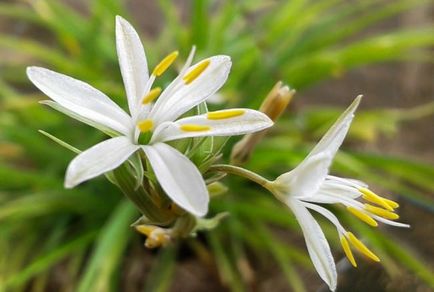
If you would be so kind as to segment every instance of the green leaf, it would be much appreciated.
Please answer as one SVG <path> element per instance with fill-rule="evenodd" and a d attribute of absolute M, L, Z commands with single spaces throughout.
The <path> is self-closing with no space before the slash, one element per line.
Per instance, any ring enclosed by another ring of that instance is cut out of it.
<path fill-rule="evenodd" d="M 136 210 L 129 202 L 125 201 L 118 205 L 104 227 L 100 230 L 99 235 L 95 243 L 94 250 L 90 257 L 90 260 L 78 285 L 77 291 L 117 291 L 117 281 L 119 274 L 120 266 L 122 262 L 122 257 L 124 254 L 132 231 L 128 226 L 137 214 Z"/>
<path fill-rule="evenodd" d="M 159 292 L 170 291 L 170 287 L 173 279 L 173 275 L 176 265 L 177 245 L 171 245 L 162 249 L 161 249 L 158 256 L 155 260 L 151 270 L 147 277 L 147 279 L 144 290 L 146 292 Z"/>
<path fill-rule="evenodd" d="M 69 255 L 84 248 L 94 240 L 96 232 L 92 231 L 85 234 L 65 244 L 60 245 L 41 256 L 28 265 L 26 268 L 19 272 L 8 278 L 1 284 L 0 288 L 4 289 L 6 290 L 23 284 L 39 273 L 44 271 Z"/>

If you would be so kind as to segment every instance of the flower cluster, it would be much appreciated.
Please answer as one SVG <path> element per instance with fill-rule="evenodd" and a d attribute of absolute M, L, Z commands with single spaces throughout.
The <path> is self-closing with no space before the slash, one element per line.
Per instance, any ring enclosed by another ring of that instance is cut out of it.
<path fill-rule="evenodd" d="M 192 65 L 194 53 L 193 49 L 178 76 L 163 91 L 159 87 L 151 88 L 155 79 L 163 74 L 176 59 L 178 52 L 171 53 L 156 66 L 149 75 L 145 53 L 137 33 L 131 25 L 120 17 L 116 17 L 116 42 L 119 62 L 128 100 L 129 114 L 122 109 L 103 93 L 88 84 L 70 77 L 40 67 L 28 67 L 27 73 L 30 80 L 43 92 L 53 100 L 43 103 L 107 133 L 113 137 L 94 146 L 80 154 L 69 164 L 66 174 L 65 187 L 71 188 L 85 181 L 110 171 L 118 167 L 138 151 L 144 152 L 162 188 L 174 203 L 194 215 L 203 216 L 207 213 L 209 200 L 207 189 L 201 174 L 195 165 L 186 156 L 165 142 L 191 137 L 240 135 L 262 130 L 271 126 L 273 122 L 263 113 L 248 109 L 234 109 L 211 112 L 205 114 L 180 118 L 184 114 L 203 102 L 212 95 L 225 83 L 232 65 L 229 56 L 214 56 Z"/>
<path fill-rule="evenodd" d="M 271 192 L 292 211 L 300 224 L 312 262 L 321 277 L 332 291 L 336 289 L 337 281 L 336 268 L 329 245 L 319 225 L 310 212 L 312 210 L 322 215 L 336 227 L 344 251 L 352 266 L 357 266 L 351 247 L 375 261 L 379 261 L 378 257 L 350 232 L 345 229 L 334 214 L 322 205 L 340 204 L 362 221 L 374 227 L 380 222 L 399 227 L 409 226 L 395 221 L 399 216 L 393 211 L 400 206 L 395 202 L 376 195 L 361 181 L 329 175 L 329 168 L 348 131 L 361 97 L 357 97 L 299 166 L 271 181 L 240 167 L 213 164 L 214 160 L 203 170 L 193 162 L 188 150 L 177 148 L 173 140 L 188 139 L 203 139 L 195 145 L 201 145 L 204 137 L 241 135 L 258 132 L 247 136 L 234 148 L 233 159 L 241 163 L 248 159 L 254 146 L 283 111 L 294 93 L 289 87 L 277 84 L 259 111 L 243 108 L 239 108 L 209 112 L 205 111 L 191 114 L 196 107 L 206 108 L 205 102 L 221 88 L 227 79 L 232 63 L 228 56 L 220 55 L 211 57 L 192 65 L 195 51 L 194 47 L 176 78 L 164 89 L 153 86 L 155 80 L 166 72 L 179 56 L 177 51 L 170 53 L 149 72 L 144 49 L 137 33 L 127 21 L 118 16 L 116 20 L 116 44 L 121 73 L 125 87 L 129 112 L 125 111 L 108 97 L 88 84 L 65 75 L 38 67 L 28 67 L 27 73 L 30 80 L 51 99 L 42 103 L 106 133 L 110 138 L 78 154 L 68 166 L 65 179 L 65 188 L 72 188 L 83 182 L 103 174 L 120 187 L 125 194 L 134 202 L 143 215 L 135 224 L 136 230 L 148 237 L 146 244 L 149 248 L 167 245 L 172 238 L 189 236 L 201 225 L 215 226 L 202 218 L 207 214 L 210 195 L 203 175 L 207 170 L 240 175 L 258 183 Z M 126 165 L 127 172 L 116 171 Z M 215 183 L 223 176 L 217 176 Z"/>
<path fill-rule="evenodd" d="M 364 222 L 374 227 L 378 226 L 377 221 L 399 227 L 408 227 L 408 225 L 393 221 L 400 217 L 393 211 L 399 207 L 398 203 L 379 196 L 372 192 L 365 183 L 357 180 L 329 175 L 329 168 L 348 131 L 356 110 L 362 98 L 360 95 L 338 119 L 308 155 L 295 169 L 280 176 L 274 181 L 269 183 L 267 187 L 276 197 L 290 208 L 295 215 L 301 227 L 311 259 L 317 271 L 321 277 L 329 286 L 331 290 L 336 290 L 337 276 L 336 267 L 327 241 L 319 225 L 308 210 L 312 210 L 320 214 L 330 221 L 337 229 L 342 247 L 351 264 L 355 267 L 358 267 L 351 250 L 350 245 L 372 260 L 377 262 L 381 260 L 371 251 L 352 233 L 346 230 L 332 212 L 318 204 L 341 204 L 346 207 L 349 212 Z M 359 198 L 365 199 L 366 203 L 359 202 Z"/>

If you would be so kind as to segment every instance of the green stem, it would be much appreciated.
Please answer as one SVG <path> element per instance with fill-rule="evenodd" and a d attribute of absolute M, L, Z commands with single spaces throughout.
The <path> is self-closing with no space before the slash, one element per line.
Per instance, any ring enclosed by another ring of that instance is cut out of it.
<path fill-rule="evenodd" d="M 257 174 L 249 170 L 239 167 L 231 165 L 223 164 L 217 164 L 210 167 L 209 171 L 223 172 L 243 177 L 258 184 L 268 190 L 270 190 L 270 185 L 271 187 L 272 182 Z"/>
<path fill-rule="evenodd" d="M 131 200 L 134 204 L 140 211 L 146 217 L 157 224 L 166 225 L 170 224 L 175 218 L 173 213 L 168 210 L 164 210 L 155 204 L 147 193 L 141 185 L 138 189 L 135 189 L 135 183 L 134 178 L 130 175 L 126 165 L 125 164 L 114 170 L 114 175 L 119 186 L 121 190 L 127 198 Z"/>

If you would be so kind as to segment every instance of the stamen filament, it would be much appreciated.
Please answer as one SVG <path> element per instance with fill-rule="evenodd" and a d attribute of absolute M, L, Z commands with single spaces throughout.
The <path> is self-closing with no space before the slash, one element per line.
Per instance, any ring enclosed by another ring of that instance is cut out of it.
<path fill-rule="evenodd" d="M 367 201 L 374 203 L 381 206 L 390 211 L 393 211 L 393 207 L 388 204 L 385 200 L 385 199 L 379 196 L 368 189 L 364 188 L 360 188 L 359 191 L 364 195 L 361 197 Z"/>
<path fill-rule="evenodd" d="M 384 218 L 386 219 L 395 220 L 399 218 L 399 215 L 390 211 L 386 210 L 382 208 L 378 207 L 368 204 L 364 204 L 364 209 L 368 211 L 369 212 Z"/>
<path fill-rule="evenodd" d="M 341 244 L 343 249 L 346 256 L 350 262 L 354 267 L 357 267 L 357 264 L 354 257 L 348 242 L 345 236 L 341 236 L 340 239 Z"/>
<path fill-rule="evenodd" d="M 363 244 L 360 240 L 355 237 L 353 233 L 349 232 L 347 232 L 347 236 L 352 245 L 358 249 L 361 253 L 365 255 L 371 259 L 376 262 L 380 262 L 380 260 L 378 256 L 377 256 Z"/>
<path fill-rule="evenodd" d="M 157 88 L 152 89 L 148 94 L 144 96 L 142 103 L 145 104 L 145 105 L 150 103 L 156 99 L 160 94 L 162 90 L 160 87 L 155 87 Z"/>
<path fill-rule="evenodd" d="M 190 84 L 192 82 L 201 75 L 204 71 L 209 65 L 210 64 L 210 60 L 208 59 L 203 61 L 197 65 L 189 72 L 183 77 L 183 79 L 186 85 Z"/>
<path fill-rule="evenodd" d="M 154 69 L 152 74 L 157 77 L 161 76 L 170 66 L 175 60 L 177 57 L 179 53 L 178 51 L 174 51 L 165 57 Z"/>
<path fill-rule="evenodd" d="M 146 119 L 144 120 L 139 122 L 137 125 L 140 131 L 144 133 L 149 132 L 153 127 L 153 121 L 150 119 Z"/>
<path fill-rule="evenodd" d="M 231 110 L 225 110 L 210 112 L 207 113 L 207 119 L 212 120 L 216 120 L 227 119 L 243 115 L 245 112 L 245 110 L 241 109 L 235 109 Z"/>
<path fill-rule="evenodd" d="M 378 224 L 373 218 L 357 209 L 353 207 L 350 206 L 346 208 L 348 211 L 361 220 L 371 226 L 376 227 L 378 226 Z"/>
<path fill-rule="evenodd" d="M 196 132 L 207 131 L 211 129 L 211 127 L 205 125 L 191 124 L 183 124 L 185 125 L 181 125 L 180 128 L 181 130 L 189 132 Z"/>

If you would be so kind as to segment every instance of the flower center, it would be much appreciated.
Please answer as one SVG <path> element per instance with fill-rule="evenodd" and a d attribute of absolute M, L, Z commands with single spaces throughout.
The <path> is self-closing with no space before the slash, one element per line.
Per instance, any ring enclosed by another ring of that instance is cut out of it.
<path fill-rule="evenodd" d="M 137 124 L 137 126 L 141 132 L 138 140 L 139 144 L 144 145 L 148 144 L 152 136 L 152 131 L 154 124 L 152 120 L 150 119 L 146 119 L 141 121 Z"/>
<path fill-rule="evenodd" d="M 153 121 L 150 119 L 147 119 L 140 121 L 137 125 L 139 129 L 142 133 L 145 133 L 151 131 L 154 125 Z"/>

